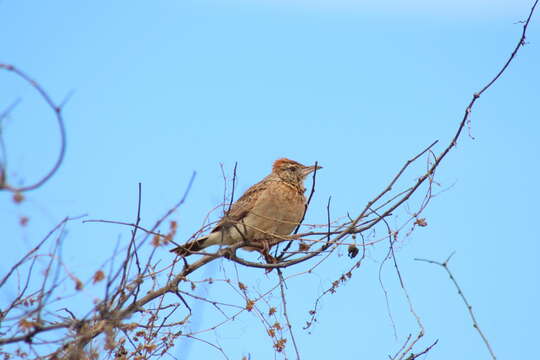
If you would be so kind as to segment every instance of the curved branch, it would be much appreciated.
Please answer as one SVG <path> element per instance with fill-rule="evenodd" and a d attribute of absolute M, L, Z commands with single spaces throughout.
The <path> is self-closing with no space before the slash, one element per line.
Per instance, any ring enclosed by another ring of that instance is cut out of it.
<path fill-rule="evenodd" d="M 48 94 L 38 83 L 23 72 L 12 65 L 0 63 L 0 68 L 13 73 L 27 82 L 38 92 L 55 114 L 60 133 L 61 146 L 58 157 L 55 163 L 48 173 L 35 183 L 34 184 L 20 187 L 13 187 L 6 183 L 4 178 L 4 183 L 0 184 L 0 190 L 5 189 L 14 192 L 24 192 L 37 189 L 50 179 L 58 170 L 62 163 L 65 155 L 66 141 L 66 133 L 62 113 L 62 106 L 56 105 Z"/>

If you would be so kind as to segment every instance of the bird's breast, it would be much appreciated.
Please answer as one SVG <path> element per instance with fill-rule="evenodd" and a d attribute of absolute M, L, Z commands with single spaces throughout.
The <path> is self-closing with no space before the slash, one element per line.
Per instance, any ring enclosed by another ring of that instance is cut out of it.
<path fill-rule="evenodd" d="M 296 227 L 302 218 L 305 210 L 305 196 L 295 186 L 282 182 L 276 182 L 271 184 L 261 195 L 250 214 L 245 220 L 246 224 L 264 233 L 268 233 L 278 235 L 289 235 Z"/>

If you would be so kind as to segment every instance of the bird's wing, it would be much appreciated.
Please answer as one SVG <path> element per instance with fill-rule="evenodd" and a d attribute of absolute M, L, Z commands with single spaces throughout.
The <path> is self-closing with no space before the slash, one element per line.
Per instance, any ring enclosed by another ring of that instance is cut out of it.
<path fill-rule="evenodd" d="M 221 231 L 223 226 L 226 224 L 235 223 L 239 222 L 252 210 L 261 194 L 268 186 L 268 181 L 264 180 L 250 187 L 236 202 L 232 204 L 231 208 L 228 214 L 225 215 L 211 232 L 211 233 Z"/>

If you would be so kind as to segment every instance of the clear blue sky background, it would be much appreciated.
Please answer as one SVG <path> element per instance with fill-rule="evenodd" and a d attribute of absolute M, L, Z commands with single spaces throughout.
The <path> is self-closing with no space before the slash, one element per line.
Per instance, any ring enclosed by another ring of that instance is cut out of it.
<path fill-rule="evenodd" d="M 142 224 L 149 226 L 180 198 L 193 171 L 198 174 L 185 206 L 173 217 L 181 224 L 176 241 L 181 243 L 200 227 L 206 213 L 223 199 L 223 184 L 219 163 L 230 173 L 238 161 L 238 188 L 240 192 L 267 174 L 274 159 L 284 156 L 309 164 L 317 161 L 325 167 L 319 174 L 317 190 L 306 222 L 324 223 L 326 201 L 331 195 L 334 218 L 357 212 L 381 189 L 406 160 L 437 138 L 442 140 L 437 152 L 450 141 L 471 95 L 493 77 L 514 47 L 532 0 L 423 1 L 283 0 L 247 1 L 96 1 L 90 2 L 5 0 L 0 3 L 0 62 L 12 63 L 35 78 L 59 103 L 73 89 L 75 94 L 64 108 L 69 145 L 62 169 L 42 188 L 29 194 L 22 205 L 13 205 L 10 194 L 0 193 L 1 275 L 63 217 L 88 214 L 88 218 L 131 221 L 135 218 L 138 181 L 143 184 Z M 488 359 L 488 354 L 455 290 L 441 268 L 412 260 L 416 257 L 444 260 L 452 251 L 457 251 L 450 265 L 478 316 L 478 321 L 500 359 L 532 359 L 538 355 L 540 280 L 538 220 L 540 139 L 540 18 L 536 16 L 530 26 L 528 42 L 506 74 L 479 100 L 472 114 L 471 132 L 475 139 L 464 136 L 442 165 L 436 177 L 443 191 L 425 212 L 429 226 L 401 238 L 396 254 L 412 301 L 427 330 L 422 345 L 440 340 L 427 359 Z M 417 330 L 391 266 L 382 270 L 399 339 L 394 337 L 377 271 L 386 248 L 371 249 L 367 260 L 348 283 L 322 302 L 317 323 L 310 333 L 301 329 L 317 295 L 354 262 L 337 254 L 313 274 L 289 281 L 289 306 L 302 358 L 381 359 L 396 352 L 409 332 Z M 30 183 L 52 165 L 58 150 L 58 136 L 53 116 L 31 88 L 8 72 L 0 73 L 0 110 L 19 98 L 23 100 L 1 127 L 8 151 L 8 174 L 15 183 Z M 71 223 L 62 254 L 69 269 L 85 280 L 105 261 L 117 242 L 127 243 L 130 229 L 110 225 Z M 220 344 L 233 360 L 250 353 L 253 359 L 273 358 L 272 345 L 256 317 L 249 314 L 205 337 Z M 172 353 L 180 359 L 218 358 L 222 355 L 203 343 L 182 344 Z M 242 279 L 263 289 L 276 280 L 255 269 L 241 269 Z M 192 329 L 216 322 L 210 308 L 200 307 Z M 224 260 L 193 276 L 220 276 L 231 267 Z M 402 188 L 420 174 L 421 167 L 406 174 Z M 16 291 L 15 286 L 0 293 L 4 304 Z M 83 296 L 89 301 L 102 294 L 89 288 Z M 27 228 L 17 225 L 20 215 L 31 218 Z M 163 248 L 162 262 L 170 262 L 174 258 Z M 397 226 L 406 214 L 402 211 L 390 223 Z M 208 294 L 219 299 L 220 292 L 209 288 Z M 288 357 L 295 357 L 289 342 Z"/>

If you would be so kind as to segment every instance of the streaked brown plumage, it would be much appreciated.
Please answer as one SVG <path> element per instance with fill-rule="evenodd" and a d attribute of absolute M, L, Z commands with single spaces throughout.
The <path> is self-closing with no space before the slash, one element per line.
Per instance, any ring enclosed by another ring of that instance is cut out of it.
<path fill-rule="evenodd" d="M 272 172 L 261 181 L 248 189 L 232 206 L 228 216 L 223 217 L 209 235 L 194 240 L 171 250 L 181 256 L 187 256 L 192 253 L 213 245 L 231 245 L 245 240 L 249 242 L 284 238 L 294 230 L 303 217 L 306 203 L 304 181 L 307 176 L 316 169 L 320 169 L 320 166 L 305 166 L 292 160 L 281 158 L 274 162 Z"/>

